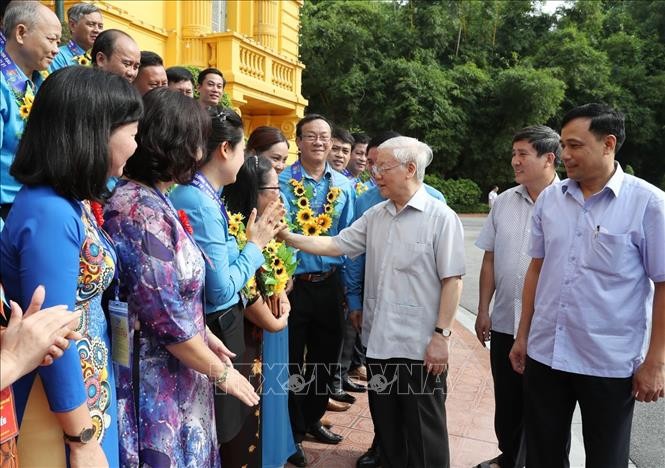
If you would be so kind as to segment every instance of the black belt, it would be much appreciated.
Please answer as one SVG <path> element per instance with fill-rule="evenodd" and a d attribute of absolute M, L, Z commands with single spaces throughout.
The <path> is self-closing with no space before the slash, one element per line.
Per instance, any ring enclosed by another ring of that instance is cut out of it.
<path fill-rule="evenodd" d="M 296 279 L 308 282 L 312 282 L 314 283 L 321 282 L 329 278 L 338 270 L 334 266 L 331 270 L 324 272 L 317 272 L 300 274 L 295 276 Z"/>

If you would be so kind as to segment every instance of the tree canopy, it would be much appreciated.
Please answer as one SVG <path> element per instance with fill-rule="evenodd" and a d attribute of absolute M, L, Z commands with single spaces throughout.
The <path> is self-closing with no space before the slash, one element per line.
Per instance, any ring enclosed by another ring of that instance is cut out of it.
<path fill-rule="evenodd" d="M 515 0 L 405 0 L 383 1 L 349 0 L 306 0 L 302 10 L 301 59 L 306 66 L 303 76 L 303 93 L 309 100 L 309 111 L 325 114 L 337 124 L 370 133 L 390 129 L 428 142 L 436 156 L 429 171 L 445 177 L 474 179 L 484 190 L 495 184 L 506 187 L 512 183 L 510 160 L 512 134 L 526 125 L 545 124 L 557 129 L 564 113 L 575 106 L 590 102 L 605 102 L 626 113 L 627 139 L 617 158 L 624 166 L 630 163 L 636 174 L 657 185 L 665 184 L 665 153 L 659 144 L 665 127 L 665 1 L 591 0 L 568 1 L 552 15 L 542 11 L 543 1 Z"/>

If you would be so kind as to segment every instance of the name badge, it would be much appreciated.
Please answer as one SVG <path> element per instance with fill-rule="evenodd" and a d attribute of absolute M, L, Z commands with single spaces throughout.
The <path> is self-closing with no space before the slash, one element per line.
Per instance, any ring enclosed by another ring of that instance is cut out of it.
<path fill-rule="evenodd" d="M 128 312 L 128 303 L 119 301 L 109 301 L 110 322 L 112 333 L 112 358 L 115 363 L 129 369 L 130 365 L 129 329 Z"/>
<path fill-rule="evenodd" d="M 15 437 L 19 433 L 11 385 L 0 392 L 0 444 L 1 444 Z"/>

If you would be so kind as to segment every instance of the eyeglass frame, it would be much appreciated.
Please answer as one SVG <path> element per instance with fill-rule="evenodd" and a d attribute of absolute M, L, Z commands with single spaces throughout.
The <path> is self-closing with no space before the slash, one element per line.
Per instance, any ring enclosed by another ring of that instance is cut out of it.
<path fill-rule="evenodd" d="M 370 168 L 370 172 L 372 176 L 376 177 L 380 175 L 383 175 L 383 173 L 398 167 L 400 166 L 404 166 L 404 163 L 400 162 L 392 166 L 387 167 L 374 165 Z"/>
<path fill-rule="evenodd" d="M 313 143 L 317 141 L 321 141 L 324 144 L 326 144 L 332 140 L 332 136 L 330 135 L 307 134 L 300 137 L 300 139 L 309 143 Z"/>

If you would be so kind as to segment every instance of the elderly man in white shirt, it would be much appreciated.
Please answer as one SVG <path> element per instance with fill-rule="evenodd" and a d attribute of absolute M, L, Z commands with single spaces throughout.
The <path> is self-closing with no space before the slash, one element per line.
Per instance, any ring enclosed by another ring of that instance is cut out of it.
<path fill-rule="evenodd" d="M 369 371 L 370 404 L 378 415 L 375 430 L 382 448 L 382 467 L 425 466 L 449 467 L 449 453 L 445 409 L 446 383 L 449 355 L 449 338 L 462 287 L 461 276 L 465 273 L 463 229 L 459 218 L 446 204 L 428 195 L 423 186 L 425 169 L 432 159 L 432 151 L 427 145 L 413 138 L 397 137 L 380 144 L 378 158 L 372 170 L 381 193 L 387 200 L 370 209 L 352 225 L 333 237 L 308 237 L 291 233 L 283 234 L 284 239 L 289 245 L 317 255 L 355 257 L 366 252 L 366 270 L 364 291 L 363 342 L 366 346 Z"/>

